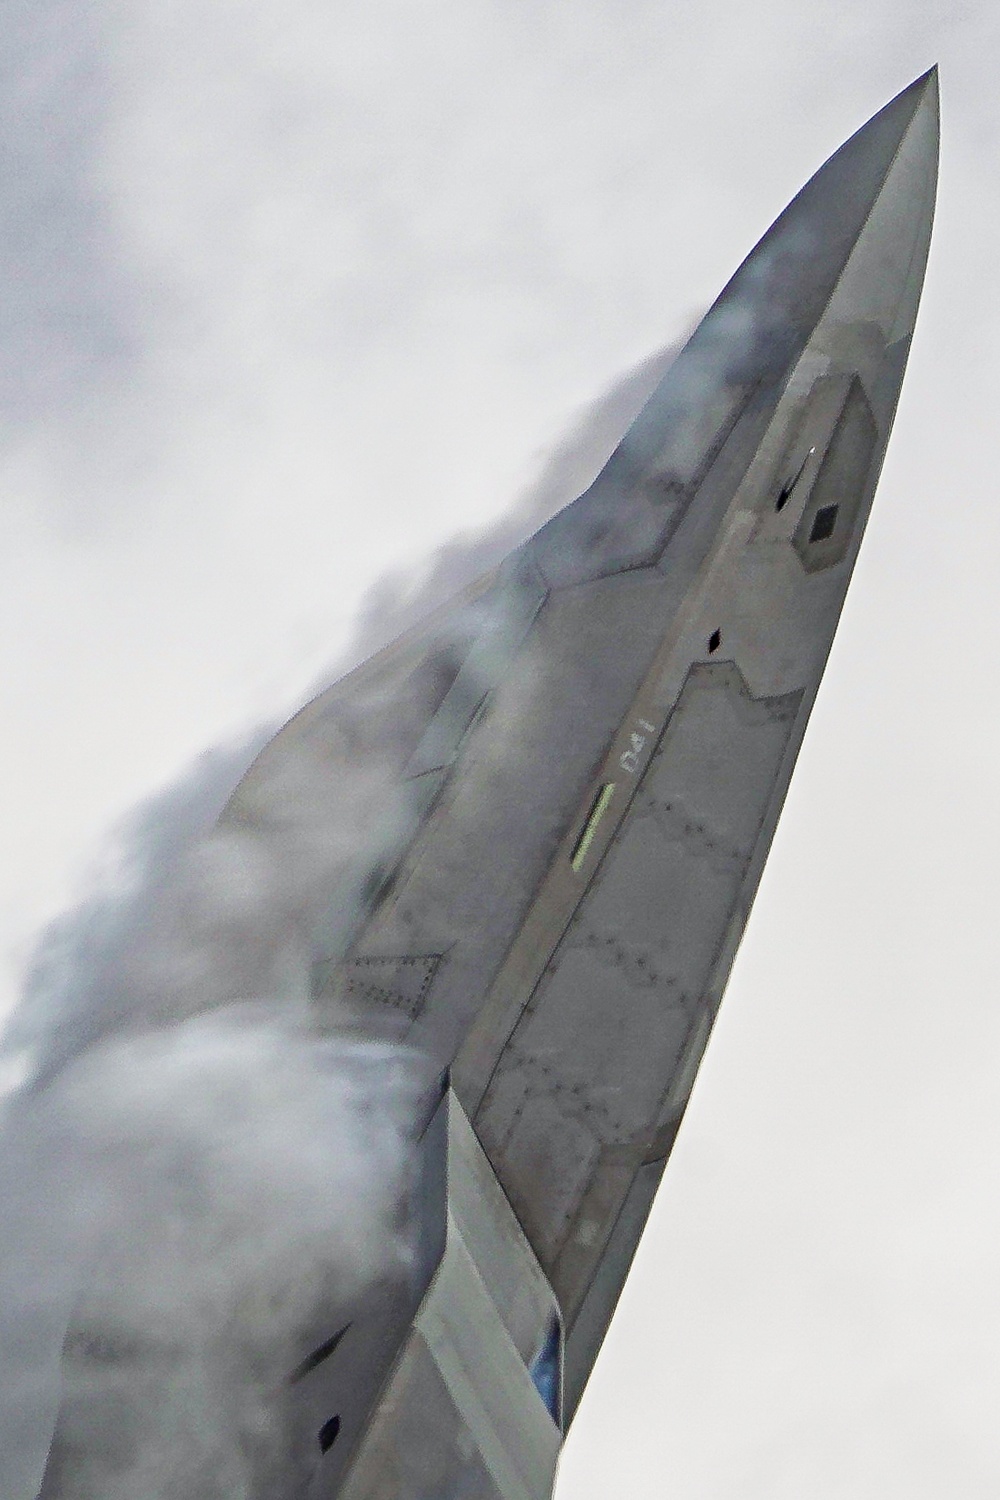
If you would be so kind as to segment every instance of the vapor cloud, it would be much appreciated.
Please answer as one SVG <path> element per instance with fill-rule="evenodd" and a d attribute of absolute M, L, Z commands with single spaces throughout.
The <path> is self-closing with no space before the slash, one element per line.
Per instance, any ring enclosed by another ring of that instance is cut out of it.
<path fill-rule="evenodd" d="M 104 886 L 47 933 L 7 1041 L 30 1078 L 5 1106 L 6 1187 L 0 1270 L 0 1491 L 12 1500 L 35 1496 L 58 1402 L 60 1414 L 43 1494 L 61 1500 L 205 1500 L 269 1495 L 291 1462 L 282 1391 L 322 1307 L 341 1307 L 372 1279 L 404 1269 L 408 1252 L 405 1204 L 421 1077 L 417 1062 L 400 1050 L 341 1035 L 315 1036 L 308 1015 L 311 923 L 348 861 L 366 856 L 366 840 L 393 797 L 385 765 L 349 758 L 331 783 L 328 764 L 303 754 L 280 757 L 237 818 L 217 824 L 221 803 L 258 739 L 205 760 L 187 780 L 136 814 L 106 872 Z M 55 1369 L 68 1326 L 60 1381 Z"/>
<path fill-rule="evenodd" d="M 203 756 L 183 780 L 133 813 L 112 843 L 98 887 L 43 935 L 5 1038 L 5 1055 L 28 1079 L 6 1102 L 8 1221 L 0 1268 L 0 1342 L 13 1353 L 0 1378 L 0 1485 L 11 1500 L 33 1500 L 58 1406 L 59 1420 L 43 1493 L 50 1500 L 247 1500 L 287 1485 L 291 1460 L 283 1385 L 302 1352 L 295 1343 L 321 1306 L 343 1306 L 366 1284 L 406 1261 L 405 1207 L 412 1132 L 426 1069 L 399 1047 L 360 1040 L 348 1029 L 318 1037 L 309 1022 L 310 964 L 315 927 L 350 868 L 372 863 L 407 813 L 397 774 L 436 704 L 419 678 L 407 694 L 386 696 L 378 686 L 324 717 L 322 734 L 294 736 L 281 754 L 265 753 L 233 809 L 220 821 L 229 793 L 274 730 L 264 725 L 235 745 Z M 585 413 L 517 506 L 490 531 L 455 540 L 414 577 L 387 579 L 373 591 L 340 670 L 347 669 L 485 572 L 590 482 L 674 355 L 670 348 L 618 382 Z M 334 919 L 347 934 L 353 917 L 342 898 Z"/>
<path fill-rule="evenodd" d="M 16 1225 L 23 1240 L 12 1255 L 8 1225 L 2 1274 L 4 1363 L 1 1474 L 5 1496 L 35 1495 L 59 1397 L 59 1422 L 42 1494 L 63 1500 L 124 1500 L 139 1493 L 150 1500 L 235 1500 L 281 1492 L 295 1457 L 285 1423 L 288 1378 L 325 1308 L 332 1315 L 375 1278 L 406 1267 L 405 1198 L 417 1076 L 401 1054 L 341 1039 L 318 1044 L 277 1005 L 234 1009 L 103 1045 L 86 1053 L 40 1094 L 20 1102 L 6 1135 L 21 1139 Z M 67 1330 L 60 1379 L 54 1380 L 53 1354 Z"/>

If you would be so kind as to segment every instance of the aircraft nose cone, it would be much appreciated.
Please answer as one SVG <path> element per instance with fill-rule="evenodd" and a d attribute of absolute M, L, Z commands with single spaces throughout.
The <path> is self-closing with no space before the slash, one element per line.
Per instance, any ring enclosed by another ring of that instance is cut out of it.
<path fill-rule="evenodd" d="M 831 303 L 841 316 L 873 325 L 889 347 L 912 335 L 927 260 L 936 194 L 939 144 L 939 99 L 937 69 L 933 67 L 886 107 L 902 125 L 899 141 L 883 174 L 881 186 L 839 277 Z M 862 139 L 870 126 L 858 133 Z"/>
<path fill-rule="evenodd" d="M 829 342 L 833 327 L 842 355 L 856 347 L 859 373 L 880 363 L 891 348 L 880 398 L 891 420 L 922 285 L 934 209 L 938 148 L 937 68 L 931 68 L 879 111 L 820 168 L 772 225 L 710 309 L 588 492 L 540 531 L 532 544 L 534 557 L 549 586 L 562 586 L 659 561 L 720 451 L 753 453 L 798 362 L 808 348 Z"/>
<path fill-rule="evenodd" d="M 742 346 L 729 350 L 727 376 L 746 379 L 782 374 L 804 346 L 845 275 L 852 270 L 857 281 L 856 253 L 864 247 L 866 294 L 871 305 L 895 301 L 911 329 L 926 259 L 935 196 L 939 130 L 938 76 L 936 66 L 911 83 L 853 135 L 803 187 L 743 263 L 696 332 L 695 339 L 720 346 L 733 328 L 747 330 Z M 884 307 L 879 306 L 876 321 L 884 322 Z M 891 343 L 893 329 L 883 328 Z"/>

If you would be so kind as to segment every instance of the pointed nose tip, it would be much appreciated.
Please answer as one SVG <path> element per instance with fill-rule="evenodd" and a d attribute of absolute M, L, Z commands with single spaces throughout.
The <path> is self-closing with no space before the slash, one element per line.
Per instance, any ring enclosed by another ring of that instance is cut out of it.
<path fill-rule="evenodd" d="M 911 127 L 919 119 L 925 122 L 924 131 L 928 152 L 933 154 L 933 170 L 936 178 L 940 131 L 940 92 L 938 67 L 936 63 L 914 83 L 913 88 L 919 88 L 919 96 Z"/>
<path fill-rule="evenodd" d="M 895 105 L 905 102 L 910 103 L 912 120 L 919 113 L 930 114 L 936 122 L 939 118 L 940 94 L 938 65 L 934 64 L 902 91 L 886 108 L 890 109 Z"/>
<path fill-rule="evenodd" d="M 914 81 L 911 87 L 921 88 L 925 95 L 937 97 L 939 93 L 939 69 L 936 62 Z"/>
<path fill-rule="evenodd" d="M 859 129 L 813 180 L 822 180 L 829 168 L 840 159 L 850 160 L 853 172 L 868 179 L 872 185 L 883 183 L 889 176 L 907 137 L 918 133 L 929 148 L 937 149 L 939 105 L 938 68 L 934 65 L 903 89 Z"/>
<path fill-rule="evenodd" d="M 872 239 L 876 225 L 886 244 L 894 246 L 893 261 L 909 253 L 902 244 L 927 239 L 932 218 L 938 154 L 938 77 L 936 65 L 917 78 L 860 127 L 818 171 L 777 220 L 734 278 L 723 298 L 746 294 L 746 282 L 757 285 L 768 322 L 805 329 L 815 322 L 863 238 Z"/>
<path fill-rule="evenodd" d="M 845 317 L 867 318 L 892 343 L 907 339 L 913 332 L 930 242 L 936 195 L 939 149 L 939 106 L 938 75 L 936 65 L 920 76 L 880 113 L 894 115 L 900 138 L 884 173 L 879 192 L 844 270 L 838 296 Z M 863 128 L 856 139 L 863 138 L 870 125 Z"/>

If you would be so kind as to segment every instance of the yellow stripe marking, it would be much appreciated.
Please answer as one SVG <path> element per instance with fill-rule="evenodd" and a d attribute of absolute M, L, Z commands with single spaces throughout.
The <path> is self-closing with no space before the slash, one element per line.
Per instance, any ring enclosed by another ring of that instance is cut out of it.
<path fill-rule="evenodd" d="M 615 783 L 611 782 L 603 785 L 596 796 L 588 817 L 571 855 L 571 865 L 574 871 L 579 871 L 585 860 L 596 833 L 599 823 L 607 809 L 615 790 Z"/>

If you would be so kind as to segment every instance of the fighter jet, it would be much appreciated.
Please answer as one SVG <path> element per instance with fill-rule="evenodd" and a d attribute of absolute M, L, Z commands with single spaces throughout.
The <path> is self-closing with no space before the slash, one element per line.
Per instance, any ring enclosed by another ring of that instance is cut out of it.
<path fill-rule="evenodd" d="M 410 1048 L 427 1074 L 417 1137 L 411 1261 L 351 1305 L 318 1311 L 282 1393 L 291 1447 L 261 1480 L 260 1494 L 328 1500 L 543 1500 L 551 1494 L 561 1446 L 600 1348 L 682 1120 L 753 901 L 860 547 L 897 404 L 923 282 L 936 192 L 938 83 L 933 69 L 898 95 L 830 158 L 769 229 L 705 316 L 591 486 L 471 589 L 319 696 L 277 735 L 235 790 L 223 821 L 252 831 L 283 768 L 306 760 L 330 789 L 368 766 L 382 787 L 367 839 L 322 890 L 310 933 L 310 1005 L 317 1034 L 350 1031 Z M 42 1495 L 73 1496 L 79 1451 L 62 1421 Z M 65 1358 L 96 1359 L 93 1345 L 77 1339 Z"/>

